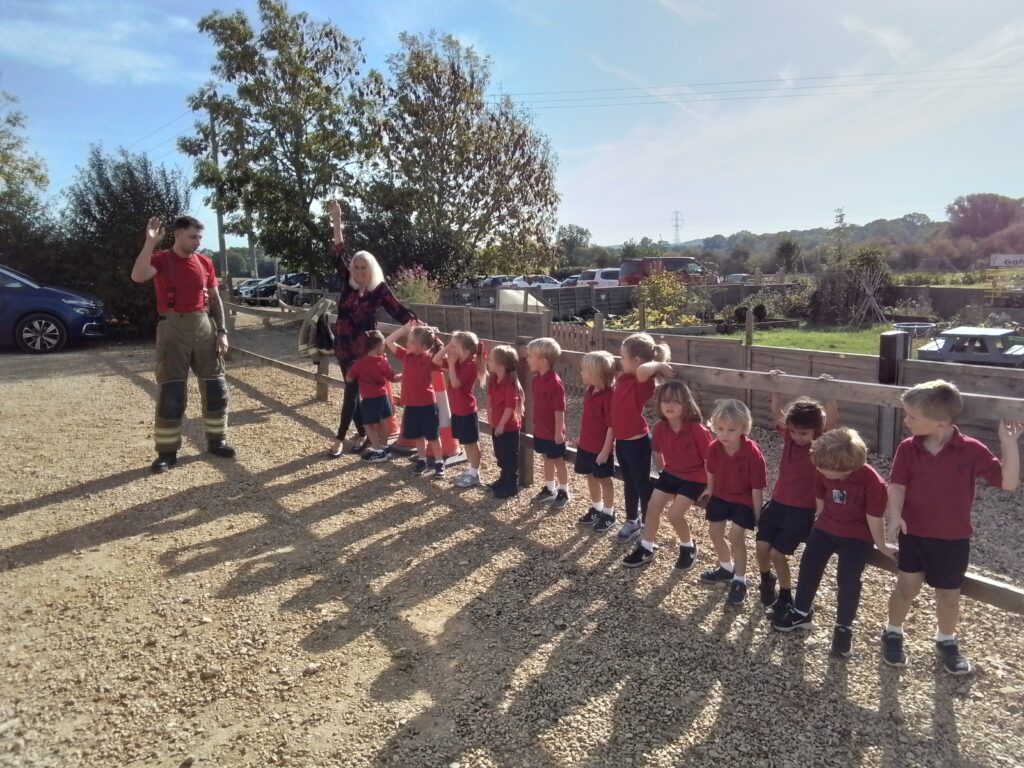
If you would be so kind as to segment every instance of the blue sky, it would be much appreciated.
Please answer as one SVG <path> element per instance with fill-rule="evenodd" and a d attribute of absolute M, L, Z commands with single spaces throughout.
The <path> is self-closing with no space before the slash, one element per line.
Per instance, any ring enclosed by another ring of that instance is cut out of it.
<path fill-rule="evenodd" d="M 333 22 L 363 42 L 369 66 L 382 67 L 400 32 L 449 31 L 493 59 L 494 90 L 509 93 L 531 110 L 536 126 L 550 137 L 559 158 L 560 222 L 588 226 L 597 242 L 609 244 L 647 235 L 673 240 L 672 212 L 682 212 L 682 240 L 747 229 L 759 232 L 830 225 L 835 207 L 843 207 L 853 223 L 918 211 L 943 219 L 945 205 L 961 194 L 989 191 L 1024 197 L 1024 156 L 1019 141 L 1024 117 L 1024 6 L 1017 0 L 929 0 L 767 3 L 762 0 L 546 0 L 292 0 L 290 7 Z M 27 117 L 31 146 L 48 164 L 53 195 L 69 182 L 93 141 L 110 150 L 122 145 L 170 165 L 188 166 L 174 149 L 174 139 L 190 126 L 184 99 L 207 78 L 213 51 L 194 23 L 215 6 L 208 1 L 5 0 L 0 18 L 0 88 L 16 95 Z M 196 212 L 213 226 L 213 219 L 195 194 Z M 254 12 L 254 1 L 219 5 Z"/>

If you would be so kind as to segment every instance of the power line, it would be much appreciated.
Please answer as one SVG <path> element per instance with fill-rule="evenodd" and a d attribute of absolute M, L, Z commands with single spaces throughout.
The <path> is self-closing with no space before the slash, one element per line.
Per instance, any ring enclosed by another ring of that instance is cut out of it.
<path fill-rule="evenodd" d="M 141 143 L 150 137 L 184 117 L 191 114 L 192 110 L 188 109 L 182 113 L 170 120 L 138 139 L 127 145 L 125 148 L 130 148 Z"/>

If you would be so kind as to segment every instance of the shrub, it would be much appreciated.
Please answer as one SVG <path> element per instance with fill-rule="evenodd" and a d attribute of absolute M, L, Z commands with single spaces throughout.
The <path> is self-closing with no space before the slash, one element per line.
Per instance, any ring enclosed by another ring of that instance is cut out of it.
<path fill-rule="evenodd" d="M 410 267 L 402 267 L 397 270 L 392 288 L 396 296 L 400 299 L 411 303 L 428 304 L 436 304 L 440 297 L 440 284 L 430 276 L 428 272 L 420 265 L 414 265 Z"/>
<path fill-rule="evenodd" d="M 633 299 L 634 307 L 629 313 L 609 321 L 608 327 L 631 329 L 640 327 L 640 306 L 645 308 L 646 328 L 670 327 L 699 324 L 700 318 L 709 310 L 709 303 L 705 294 L 693 290 L 673 273 L 665 271 L 659 271 L 642 281 L 635 291 Z"/>

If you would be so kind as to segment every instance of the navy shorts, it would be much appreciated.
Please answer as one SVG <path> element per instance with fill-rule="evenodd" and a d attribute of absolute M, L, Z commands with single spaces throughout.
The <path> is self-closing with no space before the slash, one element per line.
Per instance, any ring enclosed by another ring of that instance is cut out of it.
<path fill-rule="evenodd" d="M 364 425 L 372 425 L 380 423 L 393 415 L 393 410 L 388 396 L 380 396 L 378 397 L 361 399 L 358 406 L 361 420 Z"/>
<path fill-rule="evenodd" d="M 535 436 L 533 439 L 534 453 L 541 454 L 548 459 L 557 459 L 564 458 L 566 454 L 566 446 L 564 442 L 560 444 L 541 438 Z"/>
<path fill-rule="evenodd" d="M 439 418 L 436 404 L 417 406 L 404 406 L 402 422 L 402 437 L 406 439 L 418 439 L 435 440 L 439 438 Z"/>
<path fill-rule="evenodd" d="M 592 452 L 577 448 L 574 466 L 574 470 L 576 474 L 587 475 L 597 478 L 611 478 L 614 474 L 614 461 L 610 451 L 608 459 L 604 464 L 598 464 L 597 461 L 598 454 Z"/>
<path fill-rule="evenodd" d="M 970 550 L 970 539 L 951 540 L 914 536 L 900 533 L 898 537 L 898 548 L 897 565 L 899 570 L 908 573 L 919 573 L 923 572 L 925 583 L 936 589 L 961 589 L 968 566 Z"/>
<path fill-rule="evenodd" d="M 663 470 L 654 484 L 654 489 L 673 496 L 683 496 L 695 502 L 703 493 L 706 488 L 706 484 L 680 478 L 668 472 Z"/>
<path fill-rule="evenodd" d="M 451 425 L 452 435 L 455 440 L 462 444 L 473 444 L 479 442 L 479 427 L 477 413 L 469 415 L 451 415 Z"/>
<path fill-rule="evenodd" d="M 752 530 L 757 526 L 753 508 L 747 505 L 728 501 L 712 496 L 705 509 L 705 519 L 710 522 L 720 522 L 731 521 L 735 524 L 747 530 Z"/>
<path fill-rule="evenodd" d="M 814 524 L 815 512 L 814 508 L 800 508 L 782 504 L 772 499 L 763 508 L 757 526 L 756 541 L 769 543 L 773 549 L 784 555 L 792 555 L 799 544 L 807 541 Z"/>

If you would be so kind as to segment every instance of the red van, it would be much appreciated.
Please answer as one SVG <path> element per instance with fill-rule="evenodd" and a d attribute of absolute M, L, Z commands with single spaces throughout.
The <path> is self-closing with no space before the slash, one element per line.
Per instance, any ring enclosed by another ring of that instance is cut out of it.
<path fill-rule="evenodd" d="M 683 282 L 701 284 L 717 284 L 719 279 L 717 274 L 708 270 L 693 257 L 685 256 L 671 257 L 631 259 L 623 261 L 620 267 L 619 280 L 619 285 L 636 285 L 656 271 L 663 270 L 676 273 Z"/>

